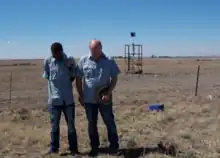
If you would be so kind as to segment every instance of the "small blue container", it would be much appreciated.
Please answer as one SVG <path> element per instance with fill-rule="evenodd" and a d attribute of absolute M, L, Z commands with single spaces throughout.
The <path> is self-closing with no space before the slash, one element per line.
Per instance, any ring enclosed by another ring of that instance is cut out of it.
<path fill-rule="evenodd" d="M 164 111 L 164 104 L 153 104 L 149 106 L 148 109 L 150 111 Z"/>

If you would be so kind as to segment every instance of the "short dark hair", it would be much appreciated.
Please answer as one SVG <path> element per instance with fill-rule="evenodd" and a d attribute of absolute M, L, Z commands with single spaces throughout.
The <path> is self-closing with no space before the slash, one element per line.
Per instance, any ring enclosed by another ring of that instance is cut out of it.
<path fill-rule="evenodd" d="M 54 42 L 51 46 L 51 51 L 53 52 L 55 52 L 60 51 L 58 52 L 63 52 L 63 48 L 62 44 L 58 42 Z"/>

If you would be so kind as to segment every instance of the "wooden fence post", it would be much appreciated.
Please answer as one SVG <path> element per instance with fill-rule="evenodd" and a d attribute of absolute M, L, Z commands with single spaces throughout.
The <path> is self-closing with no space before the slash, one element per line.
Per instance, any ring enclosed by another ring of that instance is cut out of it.
<path fill-rule="evenodd" d="M 197 76 L 196 81 L 195 92 L 195 96 L 197 96 L 198 92 L 198 86 L 200 74 L 200 65 L 198 65 L 197 70 Z"/>
<path fill-rule="evenodd" d="M 10 72 L 9 81 L 9 104 L 11 104 L 11 99 L 12 95 L 11 97 L 12 93 L 12 71 Z"/>

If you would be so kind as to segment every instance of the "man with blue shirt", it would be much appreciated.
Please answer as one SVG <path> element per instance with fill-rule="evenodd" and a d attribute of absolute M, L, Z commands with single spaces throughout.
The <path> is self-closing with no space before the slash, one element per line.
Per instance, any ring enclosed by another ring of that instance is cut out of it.
<path fill-rule="evenodd" d="M 68 129 L 68 133 L 69 149 L 72 155 L 78 154 L 77 138 L 74 119 L 75 115 L 75 107 L 72 88 L 72 83 L 75 78 L 75 72 L 76 68 L 74 59 L 68 58 L 66 54 L 63 52 L 63 48 L 61 44 L 56 42 L 51 45 L 51 49 L 52 55 L 44 61 L 44 70 L 43 77 L 48 80 L 48 93 L 49 97 L 48 100 L 50 116 L 51 126 L 51 138 L 50 149 L 48 154 L 57 153 L 59 152 L 60 129 L 60 123 L 61 113 L 63 112 L 67 125 Z"/>
<path fill-rule="evenodd" d="M 109 85 L 108 92 L 101 97 L 105 101 L 111 99 L 112 92 L 115 87 L 117 82 L 117 78 L 120 72 L 118 67 L 114 60 L 107 57 L 105 55 L 102 51 L 102 45 L 100 41 L 96 40 L 92 40 L 90 43 L 90 48 L 91 54 L 83 57 L 78 61 L 77 70 L 76 84 L 77 90 L 79 94 L 79 100 L 81 104 L 85 107 L 86 114 L 88 122 L 88 129 L 90 140 L 90 144 L 92 149 L 89 155 L 92 156 L 96 156 L 98 153 L 98 149 L 100 144 L 97 126 L 98 115 L 98 111 L 99 111 L 107 128 L 108 132 L 108 139 L 110 143 L 110 151 L 114 154 L 118 154 L 119 147 L 117 130 L 114 118 L 112 104 L 111 100 L 108 105 L 106 105 L 99 103 L 96 97 L 96 92 L 97 88 L 103 85 Z"/>

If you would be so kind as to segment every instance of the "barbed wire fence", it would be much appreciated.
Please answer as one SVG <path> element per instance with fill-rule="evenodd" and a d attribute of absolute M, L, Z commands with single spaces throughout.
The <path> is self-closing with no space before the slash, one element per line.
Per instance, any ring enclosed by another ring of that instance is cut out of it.
<path fill-rule="evenodd" d="M 36 76 L 34 77 L 27 75 L 30 73 L 22 72 L 24 73 L 19 73 L 15 71 L 10 71 L 7 73 L 3 73 L 5 74 L 0 76 L 1 83 L 0 92 L 0 107 L 6 107 L 11 106 L 16 107 L 16 105 L 25 107 L 28 106 L 37 105 L 36 107 L 40 105 L 44 106 L 45 105 L 46 107 L 47 101 L 47 84 L 43 79 L 39 79 L 40 76 Z"/>
<path fill-rule="evenodd" d="M 37 106 L 41 105 L 42 106 L 47 106 L 47 82 L 41 78 L 42 74 L 42 69 L 34 67 L 22 67 L 16 66 L 12 69 L 10 71 L 0 67 L 1 72 L 0 77 L 1 84 L 0 89 L 0 106 L 11 106 L 9 105 L 16 106 L 16 105 L 23 106 L 30 106 L 32 105 Z M 193 70 L 193 74 L 184 80 L 184 84 L 181 82 L 179 82 L 180 86 L 180 90 L 185 88 L 186 84 L 190 84 L 191 92 L 192 97 L 200 95 L 203 91 L 208 90 L 207 95 L 212 92 L 213 86 L 215 86 L 215 95 L 219 92 L 220 87 L 220 83 L 218 82 L 218 78 L 214 76 L 215 75 L 219 75 L 215 73 L 218 68 L 213 66 L 214 67 L 206 68 L 203 67 L 199 64 L 195 64 Z M 203 75 L 207 72 L 212 69 L 214 71 L 209 75 Z M 136 76 L 138 82 L 146 82 L 143 80 L 139 80 L 141 76 Z M 167 77 L 167 83 L 169 82 L 169 84 L 175 86 L 172 80 L 170 82 Z M 172 78 L 178 81 L 178 78 L 175 79 L 175 75 L 171 76 L 168 78 Z M 152 74 L 155 76 L 160 76 L 159 72 L 158 74 Z M 145 71 L 145 76 L 150 74 Z M 131 82 L 127 85 L 129 86 L 134 83 Z M 156 82 L 152 84 L 160 84 Z M 138 93 L 137 95 L 143 95 Z M 202 72 L 200 71 L 202 67 Z M 158 77 L 155 77 L 155 81 L 156 79 Z M 214 77 L 211 77 L 212 74 Z M 125 78 L 128 79 L 129 77 Z"/>

